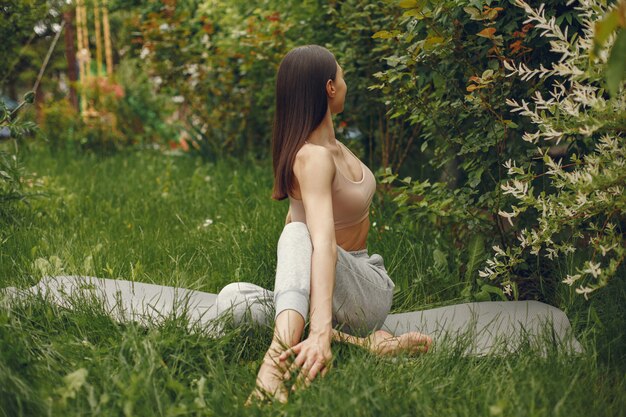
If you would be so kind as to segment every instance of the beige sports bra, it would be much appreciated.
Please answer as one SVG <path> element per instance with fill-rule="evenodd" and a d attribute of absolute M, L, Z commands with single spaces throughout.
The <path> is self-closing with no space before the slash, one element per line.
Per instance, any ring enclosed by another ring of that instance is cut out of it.
<path fill-rule="evenodd" d="M 358 224 L 368 217 L 372 199 L 376 189 L 376 181 L 375 177 L 369 168 L 362 162 L 346 147 L 351 155 L 358 160 L 362 168 L 362 176 L 360 181 L 355 182 L 343 175 L 338 167 L 336 167 L 336 173 L 333 180 L 332 189 L 333 213 L 335 228 L 337 230 L 343 229 Z M 291 220 L 306 223 L 306 216 L 302 200 L 289 196 L 290 206 Z"/>

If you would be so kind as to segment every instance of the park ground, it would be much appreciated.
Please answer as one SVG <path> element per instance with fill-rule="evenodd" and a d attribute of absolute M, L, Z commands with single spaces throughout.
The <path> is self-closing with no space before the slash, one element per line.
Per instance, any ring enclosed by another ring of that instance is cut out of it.
<path fill-rule="evenodd" d="M 420 356 L 377 357 L 351 345 L 333 344 L 334 366 L 326 377 L 290 397 L 289 403 L 246 408 L 243 403 L 253 387 L 257 369 L 272 334 L 269 328 L 232 327 L 222 339 L 213 339 L 187 329 L 184 317 L 168 319 L 160 325 L 147 328 L 134 324 L 119 325 L 95 306 L 86 305 L 74 311 L 59 309 L 38 298 L 0 312 L 0 416 L 158 415 L 262 415 L 519 416 L 626 416 L 626 365 L 624 359 L 624 280 L 615 279 L 603 290 L 603 296 L 588 301 L 564 288 L 558 298 L 586 352 L 575 356 L 551 349 L 546 356 L 530 349 L 506 356 L 464 357 L 459 349 L 446 349 Z M 284 202 L 271 201 L 271 164 L 221 161 L 208 164 L 192 157 L 147 150 L 122 152 L 111 156 L 35 149 L 22 153 L 33 191 L 42 195 L 30 197 L 30 205 L 15 209 L 12 219 L 3 219 L 0 249 L 0 287 L 34 285 L 43 275 L 81 274 L 162 284 L 215 292 L 231 281 L 250 281 L 271 289 L 276 256 L 275 247 L 287 208 Z M 394 226 L 392 206 L 378 194 L 370 212 L 373 226 L 368 241 L 369 251 L 383 254 L 388 271 L 397 284 L 393 312 L 410 311 L 464 302 L 461 292 L 465 284 L 456 264 L 442 266 L 432 253 L 451 249 L 429 238 L 427 230 L 415 237 Z M 567 269 L 572 260 L 560 259 L 557 267 Z"/>

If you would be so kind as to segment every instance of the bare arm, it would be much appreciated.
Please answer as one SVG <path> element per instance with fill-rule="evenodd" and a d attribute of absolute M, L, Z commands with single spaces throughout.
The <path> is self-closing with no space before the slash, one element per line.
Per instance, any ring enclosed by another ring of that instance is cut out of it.
<path fill-rule="evenodd" d="M 307 220 L 307 224 L 311 237 L 313 249 L 311 264 L 310 335 L 330 341 L 332 336 L 332 302 L 335 279 L 335 272 L 337 257 L 337 252 L 332 205 L 332 197 L 331 188 L 336 169 L 331 153 L 323 147 L 308 148 L 306 152 L 300 153 L 294 164 L 294 172 L 300 185 L 300 190 Z"/>
<path fill-rule="evenodd" d="M 297 355 L 292 364 L 293 367 L 302 367 L 299 378 L 309 382 L 320 372 L 323 376 L 328 370 L 327 366 L 332 360 L 331 346 L 332 332 L 332 303 L 335 280 L 335 270 L 337 259 L 337 250 L 334 227 L 331 187 L 336 168 L 330 152 L 322 147 L 309 147 L 306 151 L 299 153 L 294 164 L 294 171 L 299 183 L 307 220 L 307 225 L 311 238 L 313 249 L 311 264 L 310 329 L 308 338 L 280 354 L 280 361 L 285 361 L 292 353 Z"/>

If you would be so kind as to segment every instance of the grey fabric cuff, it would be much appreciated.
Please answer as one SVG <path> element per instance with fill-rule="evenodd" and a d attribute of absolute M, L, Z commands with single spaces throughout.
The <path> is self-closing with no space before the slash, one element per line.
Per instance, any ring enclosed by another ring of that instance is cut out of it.
<path fill-rule="evenodd" d="M 275 318 L 283 311 L 287 309 L 291 309 L 296 311 L 301 314 L 306 323 L 309 307 L 309 295 L 306 291 L 295 289 L 288 290 L 275 293 L 274 297 L 275 311 Z"/>

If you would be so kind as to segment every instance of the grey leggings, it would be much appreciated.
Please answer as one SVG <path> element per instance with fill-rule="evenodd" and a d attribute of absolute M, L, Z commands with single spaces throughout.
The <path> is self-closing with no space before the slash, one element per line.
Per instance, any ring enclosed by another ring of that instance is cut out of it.
<path fill-rule="evenodd" d="M 292 222 L 285 226 L 278 241 L 276 273 L 274 291 L 270 291 L 252 283 L 237 282 L 226 285 L 217 296 L 216 306 L 218 315 L 231 311 L 236 323 L 249 319 L 259 324 L 270 325 L 272 315 L 276 318 L 283 310 L 292 309 L 301 314 L 306 322 L 309 312 L 312 242 L 306 223 Z M 351 334 L 363 336 L 374 330 L 380 329 L 386 318 L 392 303 L 394 284 L 388 275 L 384 266 L 383 259 L 379 254 L 368 255 L 367 249 L 356 251 L 346 251 L 337 245 L 337 258 L 332 312 L 334 328 Z"/>

